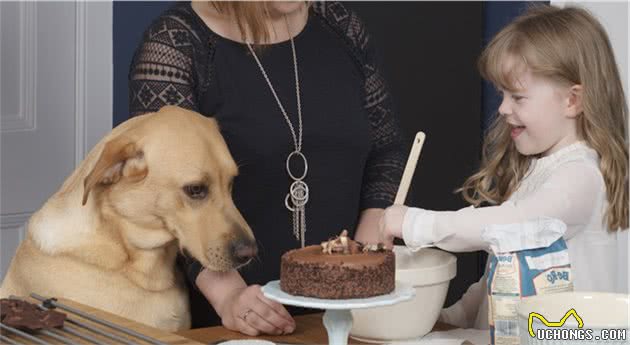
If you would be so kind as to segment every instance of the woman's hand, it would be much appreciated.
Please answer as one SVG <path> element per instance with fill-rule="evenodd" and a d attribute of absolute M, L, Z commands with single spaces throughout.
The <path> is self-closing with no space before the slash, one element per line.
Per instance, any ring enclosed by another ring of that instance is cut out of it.
<path fill-rule="evenodd" d="M 256 336 L 262 333 L 278 335 L 292 333 L 295 329 L 295 322 L 285 308 L 280 304 L 265 298 L 259 285 L 247 286 L 238 272 L 234 270 L 227 272 L 214 272 L 204 268 L 196 278 L 197 286 L 221 317 L 223 326 L 231 330 L 237 331 L 252 336 Z"/>
<path fill-rule="evenodd" d="M 383 238 L 386 247 L 390 248 L 393 246 L 393 242 L 394 238 L 402 238 L 402 233 L 403 223 L 404 217 L 408 207 L 400 205 L 395 205 L 385 209 L 379 223 L 380 236 Z"/>
<path fill-rule="evenodd" d="M 263 295 L 259 285 L 252 285 L 247 287 L 238 289 L 228 296 L 220 313 L 223 326 L 229 329 L 253 336 L 263 333 L 276 335 L 292 333 L 295 329 L 295 323 L 294 321 L 283 305 L 268 299 Z"/>
<path fill-rule="evenodd" d="M 358 241 L 365 244 L 375 244 L 383 241 L 379 237 L 379 221 L 383 215 L 384 209 L 369 208 L 362 211 L 359 220 L 355 233 L 354 240 Z"/>

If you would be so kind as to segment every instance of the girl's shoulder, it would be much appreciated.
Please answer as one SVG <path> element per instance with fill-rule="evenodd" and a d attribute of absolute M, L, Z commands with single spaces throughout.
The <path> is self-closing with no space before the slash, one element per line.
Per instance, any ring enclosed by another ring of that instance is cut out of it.
<path fill-rule="evenodd" d="M 532 166 L 530 175 L 543 177 L 544 176 L 564 175 L 588 177 L 598 183 L 603 181 L 603 176 L 599 167 L 600 157 L 596 151 L 584 142 L 579 142 L 568 146 L 549 156 L 535 160 Z"/>
<path fill-rule="evenodd" d="M 597 167 L 599 164 L 599 156 L 597 152 L 586 143 L 581 141 L 563 148 L 557 152 L 548 157 L 541 159 L 542 162 L 552 165 L 559 166 L 569 163 L 574 163 L 579 162 L 583 163 L 587 166 L 593 166 Z"/>
<path fill-rule="evenodd" d="M 517 190 L 509 199 L 519 200 L 545 185 L 557 187 L 563 185 L 580 186 L 582 190 L 602 190 L 604 186 L 603 176 L 599 167 L 599 157 L 596 151 L 583 143 L 577 143 L 563 149 L 549 156 L 532 160 L 531 164 L 527 173 L 526 173 Z"/>

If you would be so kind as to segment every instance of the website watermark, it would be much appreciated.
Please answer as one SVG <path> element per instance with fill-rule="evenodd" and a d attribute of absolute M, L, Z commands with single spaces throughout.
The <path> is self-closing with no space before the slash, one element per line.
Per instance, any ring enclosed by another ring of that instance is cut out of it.
<path fill-rule="evenodd" d="M 627 341 L 627 329 L 616 329 L 610 328 L 597 331 L 588 328 L 584 328 L 584 323 L 582 319 L 578 314 L 574 308 L 568 310 L 560 321 L 554 322 L 549 321 L 541 314 L 533 312 L 529 313 L 528 324 L 528 330 L 530 336 L 539 340 L 552 340 L 575 341 L 583 340 L 588 341 Z M 561 328 L 572 315 L 577 321 L 577 328 Z M 547 328 L 542 328 L 534 329 L 533 325 L 534 319 L 539 319 Z"/>

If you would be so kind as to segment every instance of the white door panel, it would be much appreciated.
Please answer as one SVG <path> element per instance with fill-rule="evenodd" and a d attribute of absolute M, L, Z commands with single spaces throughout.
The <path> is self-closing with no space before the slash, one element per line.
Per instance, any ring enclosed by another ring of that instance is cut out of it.
<path fill-rule="evenodd" d="M 11 97 L 2 98 L 1 152 L 2 156 L 2 214 L 30 213 L 36 210 L 56 189 L 73 167 L 74 163 L 74 64 L 74 3 L 21 3 L 16 6 L 8 2 L 10 10 L 5 11 L 5 3 L 2 3 L 2 32 L 15 23 L 20 32 L 11 32 L 19 35 L 19 39 L 11 41 L 26 49 L 16 49 L 2 42 L 1 72 L 3 81 L 3 97 L 6 91 Z M 30 121 L 24 121 L 22 126 L 4 127 L 5 116 L 17 123 L 14 118 L 30 118 Z M 5 82 L 5 72 L 15 68 L 20 73 L 13 73 L 14 79 Z M 12 58 L 5 62 L 4 53 L 13 51 Z M 7 109 L 15 109 L 17 113 L 5 112 L 5 104 Z M 54 19 L 55 25 L 47 22 Z M 53 27 L 55 30 L 40 30 Z"/>
<path fill-rule="evenodd" d="M 0 2 L 0 130 L 0 279 L 4 274 L 16 247 L 23 238 L 28 218 L 55 192 L 85 154 L 111 127 L 112 119 L 111 92 L 112 78 L 111 3 L 37 2 Z"/>

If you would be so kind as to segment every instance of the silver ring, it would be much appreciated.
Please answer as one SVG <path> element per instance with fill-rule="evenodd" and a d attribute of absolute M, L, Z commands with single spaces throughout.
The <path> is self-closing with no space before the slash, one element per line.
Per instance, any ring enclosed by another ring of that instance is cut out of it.
<path fill-rule="evenodd" d="M 247 319 L 248 314 L 253 311 L 252 309 L 248 309 L 241 317 L 243 320 L 243 321 L 247 322 L 246 317 Z"/>
<path fill-rule="evenodd" d="M 293 201 L 304 201 L 304 203 L 306 203 L 308 199 L 309 195 L 309 189 L 307 184 L 300 180 L 296 180 L 291 184 L 290 189 L 290 194 Z"/>

